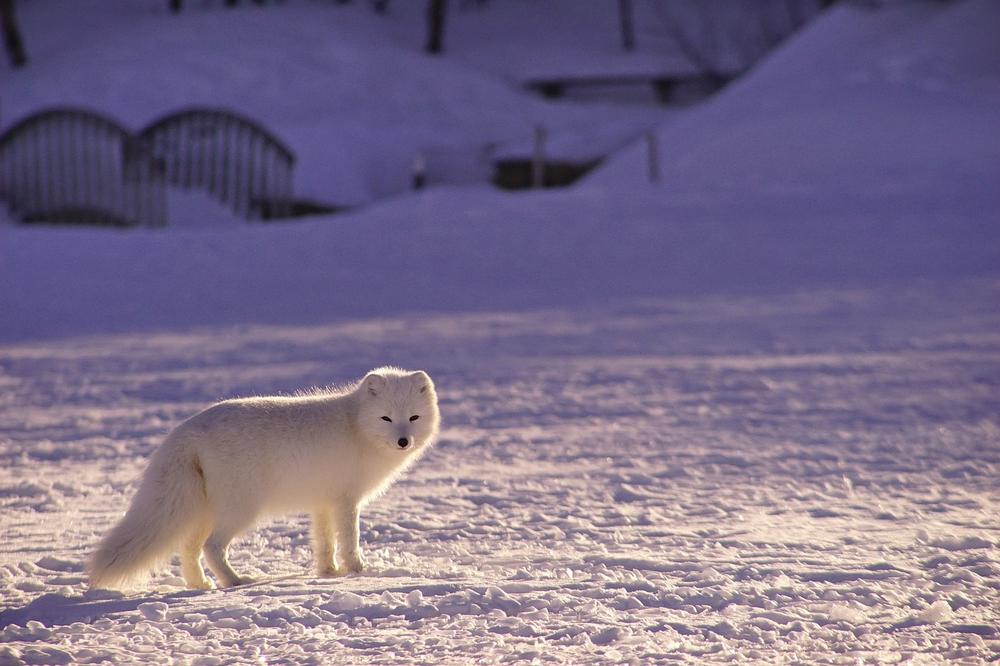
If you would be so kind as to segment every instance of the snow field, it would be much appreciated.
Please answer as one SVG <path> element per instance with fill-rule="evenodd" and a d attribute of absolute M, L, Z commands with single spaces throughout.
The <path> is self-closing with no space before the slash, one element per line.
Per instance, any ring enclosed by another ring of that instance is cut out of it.
<path fill-rule="evenodd" d="M 976 662 L 998 655 L 996 479 L 1000 457 L 995 390 L 1000 364 L 995 310 L 981 308 L 999 295 L 996 283 L 970 280 L 945 288 L 929 283 L 899 290 L 816 290 L 780 298 L 654 299 L 604 308 L 405 317 L 306 327 L 246 327 L 149 336 L 133 335 L 11 345 L 3 347 L 2 472 L 2 638 L 8 661 L 63 663 L 109 659 L 222 663 L 232 658 L 300 663 L 523 661 L 668 663 L 679 660 L 835 663 L 906 658 Z M 372 568 L 364 574 L 336 579 L 313 578 L 307 519 L 296 515 L 268 522 L 234 546 L 234 567 L 262 580 L 243 589 L 185 592 L 175 565 L 129 595 L 85 590 L 80 562 L 124 508 L 149 454 L 172 424 L 213 399 L 255 391 L 285 391 L 353 376 L 371 364 L 413 358 L 437 378 L 444 421 L 443 439 L 410 473 L 363 514 L 363 543 Z"/>

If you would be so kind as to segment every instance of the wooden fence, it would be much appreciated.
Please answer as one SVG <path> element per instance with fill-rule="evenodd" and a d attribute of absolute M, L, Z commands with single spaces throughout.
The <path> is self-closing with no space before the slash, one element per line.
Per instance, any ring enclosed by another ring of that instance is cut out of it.
<path fill-rule="evenodd" d="M 14 216 L 25 222 L 73 223 L 162 226 L 167 220 L 167 184 L 186 188 L 201 187 L 246 218 L 288 217 L 293 211 L 293 184 L 294 154 L 264 127 L 242 116 L 222 109 L 192 108 L 174 112 L 153 122 L 136 135 L 112 119 L 81 108 L 51 108 L 29 116 L 0 134 L 0 199 L 5 200 Z"/>
<path fill-rule="evenodd" d="M 248 118 L 221 109 L 191 108 L 172 113 L 153 122 L 139 133 L 139 139 L 146 144 L 153 155 L 165 165 L 167 180 L 172 185 L 187 188 L 197 187 L 204 189 L 245 217 L 273 218 L 289 216 L 292 204 L 294 157 L 292 151 L 266 129 Z"/>

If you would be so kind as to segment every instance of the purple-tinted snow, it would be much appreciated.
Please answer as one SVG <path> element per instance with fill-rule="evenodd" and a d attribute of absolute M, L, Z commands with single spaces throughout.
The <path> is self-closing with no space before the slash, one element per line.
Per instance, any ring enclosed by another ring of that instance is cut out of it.
<path fill-rule="evenodd" d="M 510 72 L 516 61 L 487 63 L 490 48 L 432 63 L 402 37 L 410 26 L 353 7 L 289 0 L 283 9 L 192 7 L 174 18 L 157 2 L 77 0 L 89 9 L 75 18 L 56 0 L 19 3 L 34 61 L 24 72 L 2 71 L 4 123 L 44 103 L 85 102 L 137 125 L 183 101 L 235 104 L 261 117 L 301 152 L 299 187 L 308 195 L 364 201 L 399 194 L 351 214 L 278 225 L 243 225 L 199 195 L 173 193 L 174 224 L 162 230 L 0 229 L 0 662 L 293 663 L 568 663 L 989 661 L 1000 655 L 997 475 L 1000 471 L 1000 252 L 998 164 L 1000 61 L 990 30 L 999 13 L 990 1 L 892 3 L 878 11 L 847 5 L 833 10 L 710 103 L 682 111 L 542 104 L 485 72 Z M 341 382 L 384 362 L 427 369 L 438 381 L 445 428 L 436 449 L 362 516 L 368 573 L 333 580 L 312 578 L 307 517 L 290 515 L 264 524 L 235 545 L 233 559 L 261 583 L 231 591 L 183 592 L 176 564 L 157 572 L 146 588 L 123 595 L 87 591 L 81 563 L 103 531 L 120 515 L 151 452 L 174 424 L 216 399 Z M 432 139 L 466 150 L 498 138 L 524 142 L 538 120 L 580 145 L 606 144 L 658 123 L 663 180 L 647 184 L 644 144 L 627 147 L 573 189 L 511 195 L 472 185 L 401 194 L 412 150 Z M 219 35 L 256 48 L 217 49 Z"/>

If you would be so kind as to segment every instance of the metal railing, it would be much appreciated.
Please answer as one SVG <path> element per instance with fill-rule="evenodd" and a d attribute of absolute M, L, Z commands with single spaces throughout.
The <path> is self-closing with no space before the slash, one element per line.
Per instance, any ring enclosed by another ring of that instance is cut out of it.
<path fill-rule="evenodd" d="M 110 118 L 84 109 L 62 107 L 45 110 L 29 116 L 0 134 L 0 197 L 6 201 L 13 215 L 25 222 L 84 222 L 122 226 L 142 225 L 159 226 L 166 223 L 166 194 L 163 168 L 152 157 L 145 145 L 130 134 L 121 124 Z"/>
<path fill-rule="evenodd" d="M 291 206 L 295 157 L 291 150 L 265 128 L 246 117 L 222 109 L 192 108 L 175 112 L 156 120 L 137 135 L 149 148 L 155 158 L 164 163 L 168 182 L 172 185 L 187 188 L 202 188 L 243 216 L 265 218 L 288 216 Z"/>
<path fill-rule="evenodd" d="M 286 217 L 292 213 L 294 153 L 268 130 L 252 120 L 227 110 L 206 108 L 183 109 L 160 118 L 135 135 L 112 118 L 84 109 L 59 106 L 32 114 L 0 134 L 0 199 L 5 200 L 13 216 L 25 222 L 109 224 L 119 226 L 163 226 L 167 220 L 167 185 L 188 188 L 203 188 L 247 219 Z"/>

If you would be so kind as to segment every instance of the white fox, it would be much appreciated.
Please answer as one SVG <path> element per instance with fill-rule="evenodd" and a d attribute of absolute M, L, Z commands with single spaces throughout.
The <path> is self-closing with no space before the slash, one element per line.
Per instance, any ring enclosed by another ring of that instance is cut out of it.
<path fill-rule="evenodd" d="M 302 510 L 311 511 L 314 553 L 318 574 L 327 575 L 361 571 L 365 564 L 359 545 L 359 510 L 387 487 L 436 440 L 440 420 L 434 383 L 426 373 L 383 366 L 347 388 L 290 397 L 257 397 L 222 401 L 191 417 L 171 432 L 152 457 L 126 515 L 103 540 L 88 566 L 91 587 L 118 588 L 128 585 L 180 549 L 183 578 L 190 588 L 205 589 L 211 587 L 201 563 L 202 550 L 220 588 L 253 582 L 236 574 L 228 561 L 228 546 L 233 538 L 252 526 L 261 514 Z"/>

